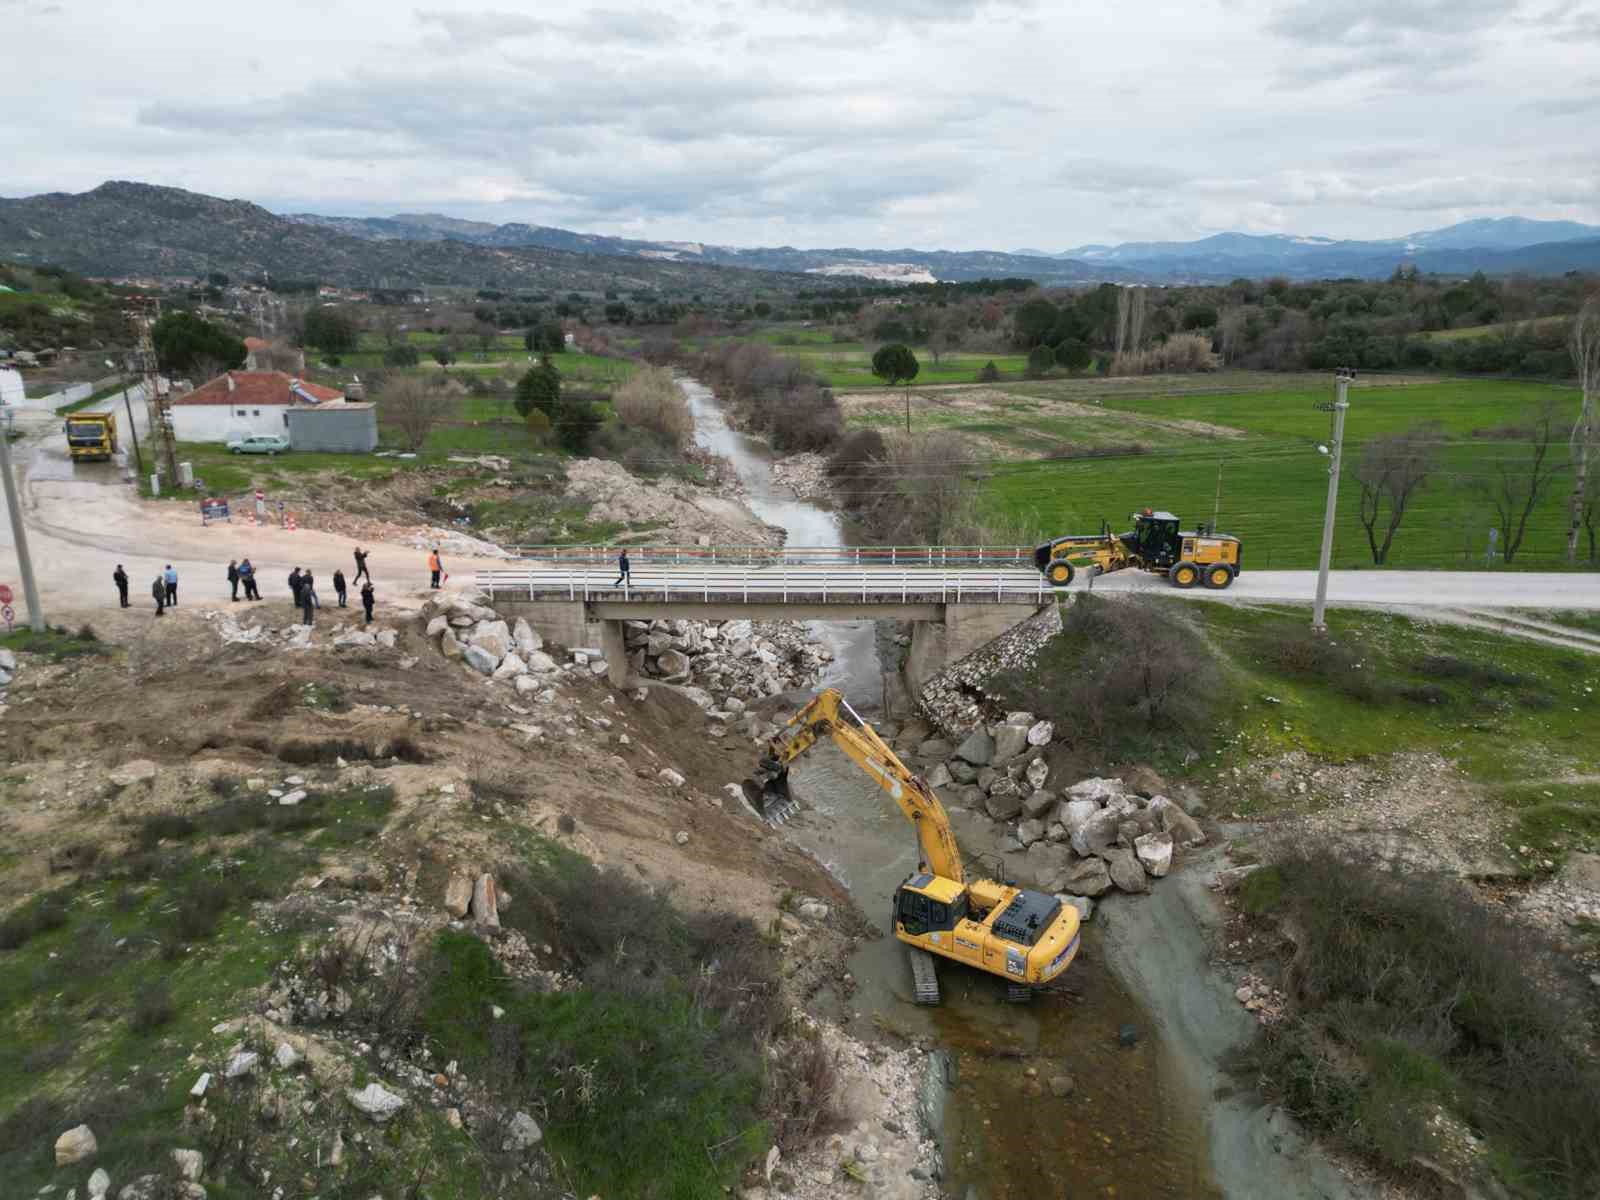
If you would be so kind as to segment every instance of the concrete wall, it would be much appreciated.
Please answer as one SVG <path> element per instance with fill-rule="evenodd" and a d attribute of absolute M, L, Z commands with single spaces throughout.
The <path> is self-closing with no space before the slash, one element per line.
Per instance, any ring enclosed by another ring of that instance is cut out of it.
<path fill-rule="evenodd" d="M 943 606 L 943 621 L 919 621 L 914 624 L 911 644 L 903 666 L 905 680 L 914 696 L 920 694 L 921 684 L 942 669 L 959 661 L 1034 615 L 1039 609 L 1032 605 L 990 604 L 950 604 Z"/>
<path fill-rule="evenodd" d="M 368 403 L 345 403 L 315 408 L 297 407 L 288 410 L 288 436 L 295 451 L 369 453 L 377 448 L 378 438 L 375 407 Z"/>
<path fill-rule="evenodd" d="M 542 638 L 566 647 L 595 646 L 601 644 L 603 634 L 598 624 L 588 621 L 583 601 L 538 600 L 516 599 L 503 593 L 493 598 L 492 605 L 504 618 L 514 621 L 517 616 L 525 617 Z"/>
<path fill-rule="evenodd" d="M 285 418 L 289 410 L 288 405 L 266 405 L 258 408 L 227 405 L 195 405 L 173 404 L 171 408 L 175 437 L 181 441 L 222 443 L 254 434 L 273 434 L 288 436 L 289 430 Z"/>

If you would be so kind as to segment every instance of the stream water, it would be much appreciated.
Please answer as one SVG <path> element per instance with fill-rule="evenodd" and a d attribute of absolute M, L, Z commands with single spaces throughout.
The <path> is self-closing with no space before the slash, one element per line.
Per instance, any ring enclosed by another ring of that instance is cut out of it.
<path fill-rule="evenodd" d="M 1202 1100 L 1187 1083 L 1159 1032 L 1106 963 L 1096 923 L 1086 927 L 1084 947 L 1070 973 L 1071 992 L 1019 1006 L 1004 1003 L 1001 981 L 951 966 L 941 966 L 942 1005 L 933 1009 L 912 1003 L 908 960 L 889 927 L 891 896 L 917 858 L 911 827 L 892 801 L 832 746 L 821 743 L 791 771 L 791 785 L 805 806 L 784 828 L 849 887 L 858 904 L 885 935 L 864 943 L 848 963 L 851 982 L 819 997 L 819 1010 L 865 1038 L 884 1032 L 940 1045 L 945 1076 L 939 1125 L 945 1160 L 944 1189 L 959 1200 L 1063 1200 L 1081 1197 L 1118 1197 L 1124 1200 L 1211 1200 L 1221 1195 L 1211 1182 Z M 786 530 L 791 545 L 840 545 L 844 534 L 835 513 L 795 498 L 773 482 L 771 448 L 732 429 L 709 388 L 683 378 L 699 445 L 731 461 L 746 491 L 746 502 L 761 519 Z M 876 713 L 883 688 L 872 622 L 810 622 L 813 635 L 835 653 L 822 685 L 839 687 L 859 712 Z M 1070 1095 L 1054 1096 L 1049 1081 L 1064 1074 L 1074 1081 Z M 1122 1046 L 1119 1032 L 1131 1024 L 1139 1035 L 1133 1046 Z"/>

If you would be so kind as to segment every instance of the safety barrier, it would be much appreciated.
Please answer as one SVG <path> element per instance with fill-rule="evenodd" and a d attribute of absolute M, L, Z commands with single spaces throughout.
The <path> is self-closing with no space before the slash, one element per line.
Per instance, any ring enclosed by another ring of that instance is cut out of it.
<path fill-rule="evenodd" d="M 981 565 L 1029 567 L 1033 562 L 1033 547 L 947 546 L 689 546 L 667 545 L 629 546 L 595 544 L 581 545 L 509 547 L 520 558 L 553 562 L 614 562 L 624 548 L 632 562 L 644 563 L 757 565 L 785 563 L 795 565 L 817 564 L 957 566 Z"/>

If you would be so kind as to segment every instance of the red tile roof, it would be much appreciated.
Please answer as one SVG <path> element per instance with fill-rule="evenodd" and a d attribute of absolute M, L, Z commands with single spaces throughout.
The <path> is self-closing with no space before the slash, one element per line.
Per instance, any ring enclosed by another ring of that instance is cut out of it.
<path fill-rule="evenodd" d="M 268 340 L 256 337 L 250 337 L 246 336 L 243 340 L 247 350 L 251 352 L 268 347 L 272 344 Z"/>
<path fill-rule="evenodd" d="M 285 373 L 274 371 L 232 371 L 218 377 L 184 395 L 172 398 L 173 405 L 201 405 L 247 407 L 257 407 L 265 405 L 290 405 L 297 402 L 291 391 L 291 377 Z M 299 387 L 321 402 L 343 401 L 343 393 L 301 379 Z M 228 383 L 231 377 L 234 387 L 230 390 Z"/>

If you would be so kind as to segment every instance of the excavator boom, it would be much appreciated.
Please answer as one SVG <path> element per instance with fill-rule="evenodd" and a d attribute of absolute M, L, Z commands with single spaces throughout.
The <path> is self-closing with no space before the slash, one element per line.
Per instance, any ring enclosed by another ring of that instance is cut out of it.
<path fill-rule="evenodd" d="M 769 813 L 793 803 L 787 785 L 788 766 L 820 738 L 829 737 L 892 798 L 915 827 L 923 863 L 934 874 L 964 886 L 967 879 L 945 809 L 933 789 L 913 773 L 871 727 L 852 708 L 837 689 L 824 689 L 789 721 L 784 729 L 769 744 L 769 754 L 762 759 L 759 780 L 764 810 Z"/>

